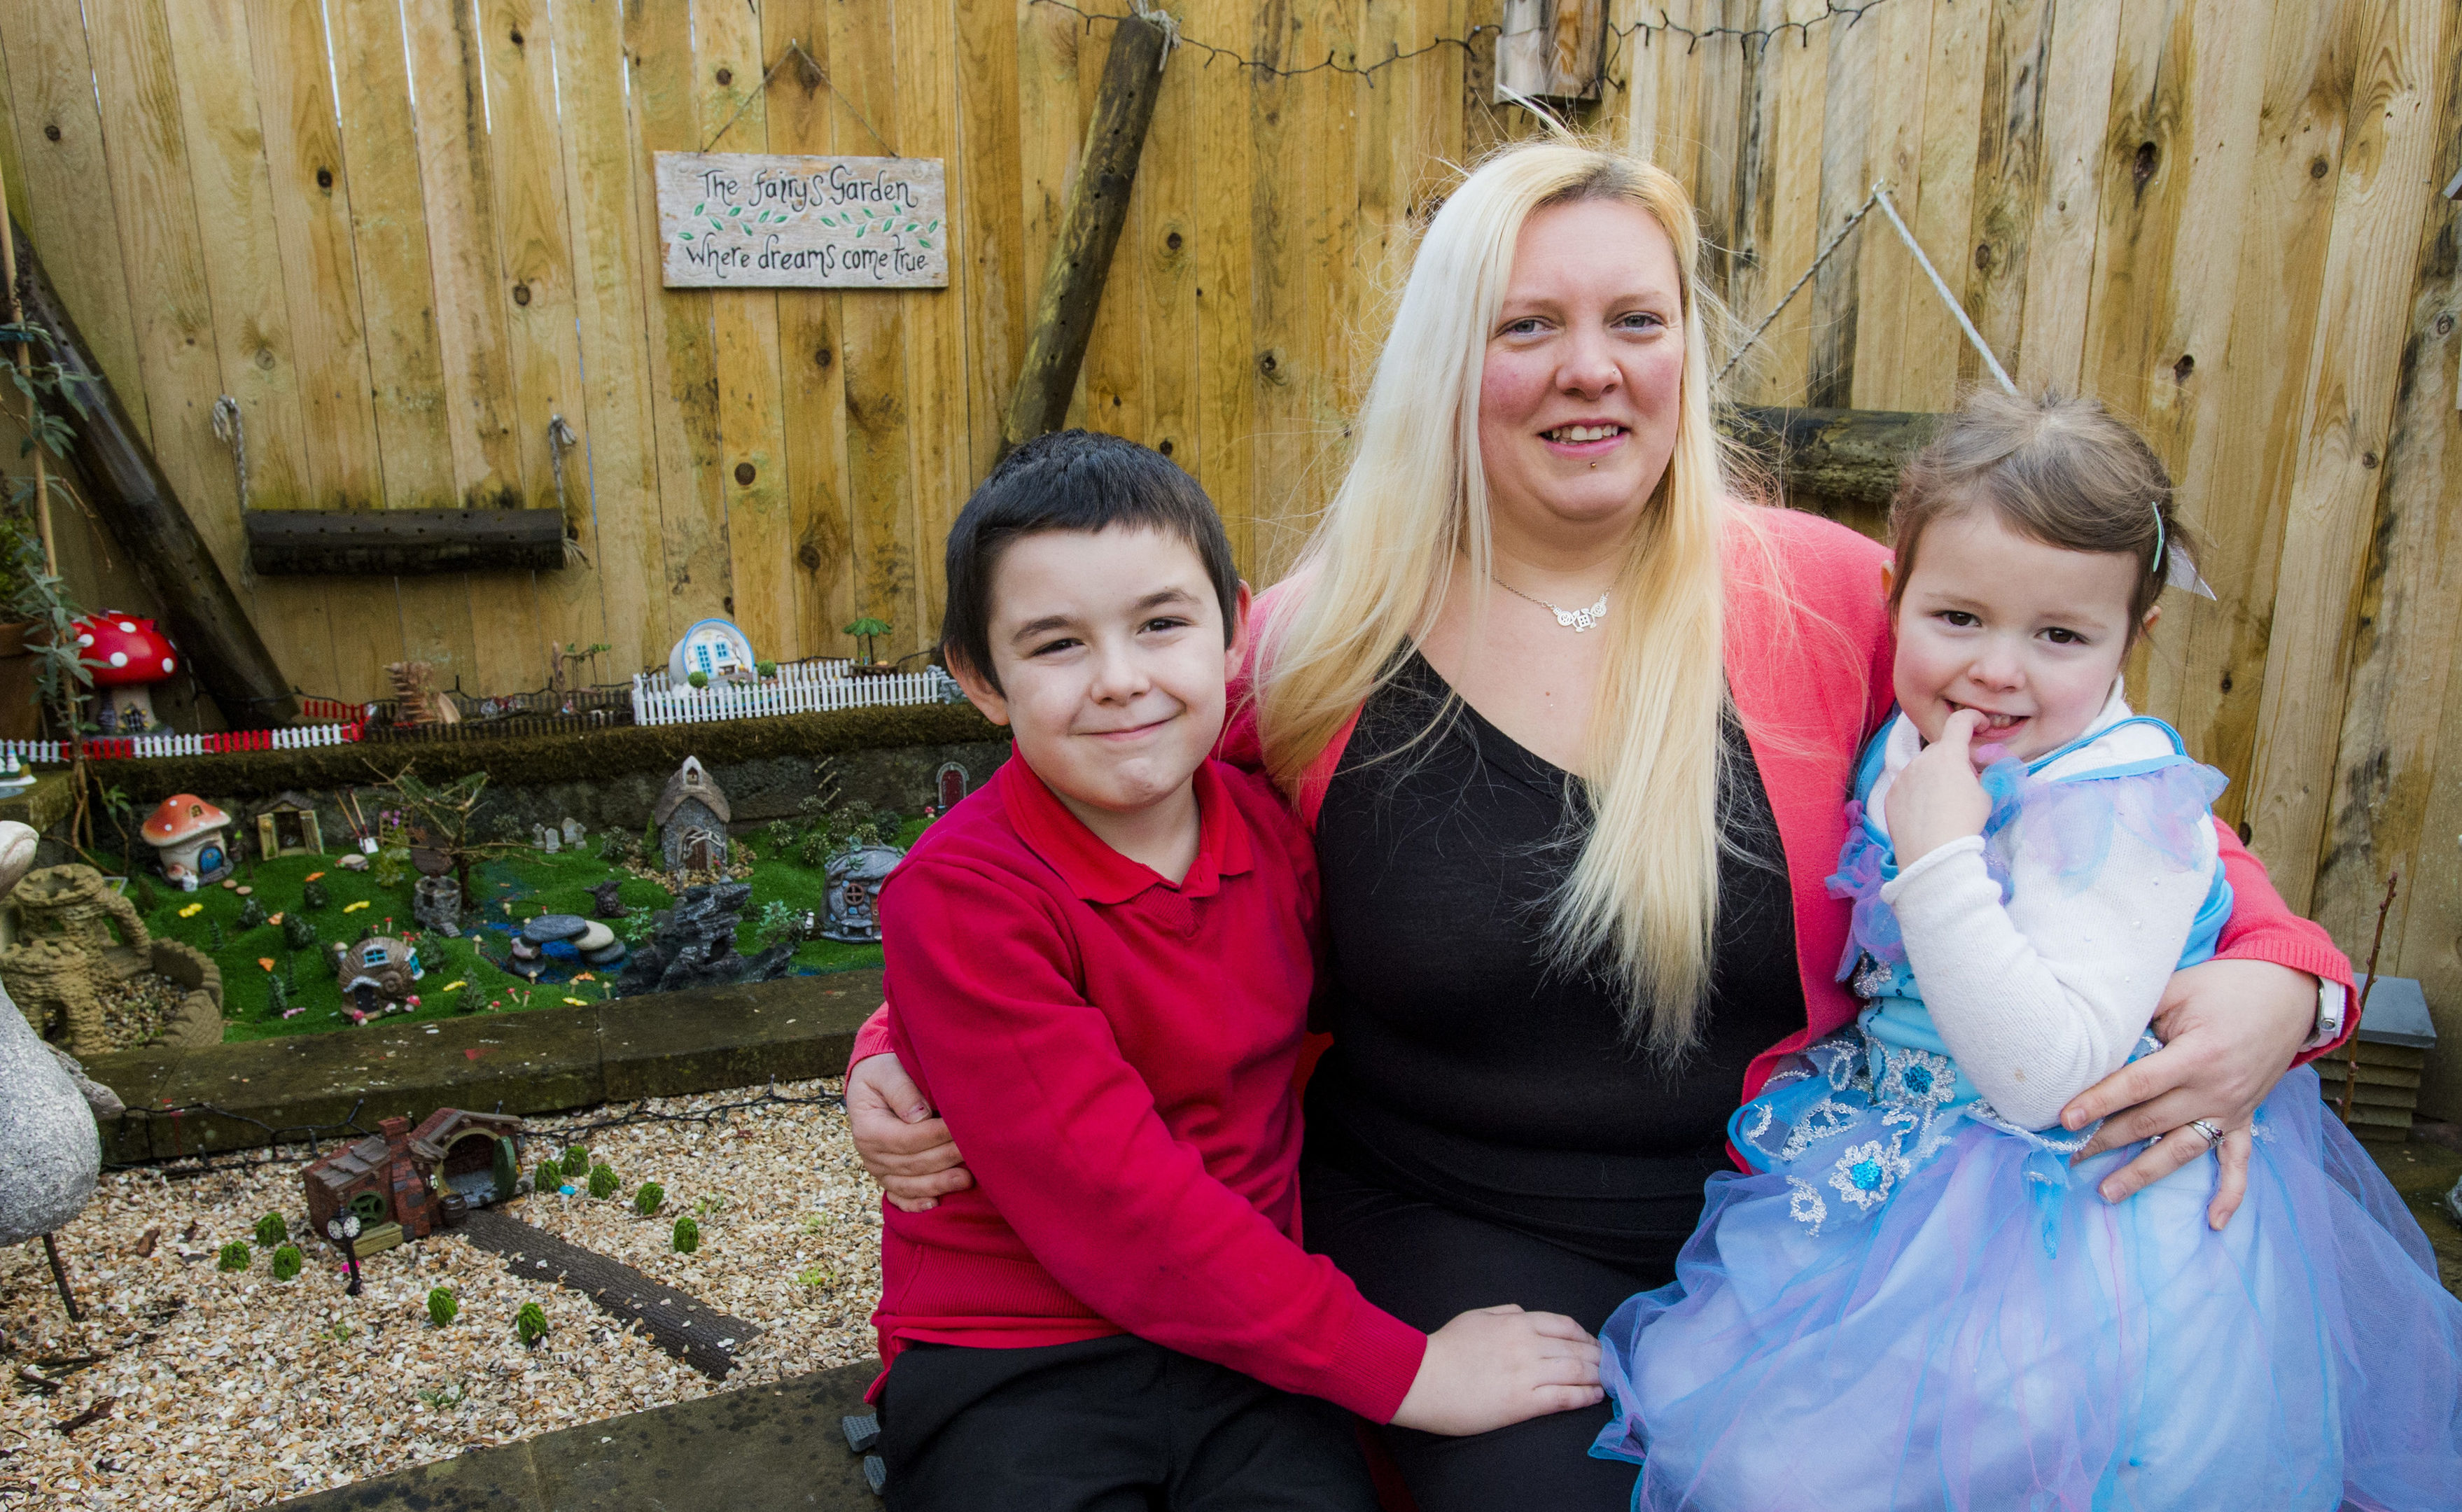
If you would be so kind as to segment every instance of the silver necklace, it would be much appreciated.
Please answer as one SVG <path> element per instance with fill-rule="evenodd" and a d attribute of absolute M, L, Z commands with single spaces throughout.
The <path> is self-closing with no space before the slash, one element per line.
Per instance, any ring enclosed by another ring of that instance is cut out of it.
<path fill-rule="evenodd" d="M 1608 593 L 1603 591 L 1594 604 L 1586 609 L 1566 609 L 1514 588 L 1500 577 L 1494 577 L 1497 584 L 1515 595 L 1546 609 L 1552 613 L 1560 626 L 1570 628 L 1577 634 L 1585 632 L 1603 621 L 1608 604 Z"/>

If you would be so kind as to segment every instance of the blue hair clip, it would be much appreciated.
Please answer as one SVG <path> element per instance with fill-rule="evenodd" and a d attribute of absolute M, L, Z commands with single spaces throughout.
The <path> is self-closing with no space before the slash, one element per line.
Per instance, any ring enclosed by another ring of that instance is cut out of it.
<path fill-rule="evenodd" d="M 2153 511 L 2157 531 L 2154 563 L 2167 586 L 2178 587 L 2194 594 L 2212 599 L 2216 596 L 2185 551 L 2173 551 L 2167 555 L 2167 536 L 2160 499 L 2149 501 Z"/>

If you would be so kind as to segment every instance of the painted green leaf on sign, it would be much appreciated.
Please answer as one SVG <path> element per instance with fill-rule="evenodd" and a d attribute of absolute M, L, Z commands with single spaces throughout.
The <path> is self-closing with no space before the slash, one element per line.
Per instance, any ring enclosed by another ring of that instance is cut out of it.
<path fill-rule="evenodd" d="M 940 223 L 939 219 L 935 219 L 925 228 L 926 232 L 937 231 Z"/>
<path fill-rule="evenodd" d="M 706 201 L 701 204 L 697 204 L 691 214 L 698 216 L 704 212 Z"/>
<path fill-rule="evenodd" d="M 919 237 L 918 239 L 918 245 L 926 249 L 931 249 L 933 245 L 930 240 Z"/>
<path fill-rule="evenodd" d="M 681 239 L 688 241 L 695 239 L 692 232 L 680 230 L 679 234 Z"/>

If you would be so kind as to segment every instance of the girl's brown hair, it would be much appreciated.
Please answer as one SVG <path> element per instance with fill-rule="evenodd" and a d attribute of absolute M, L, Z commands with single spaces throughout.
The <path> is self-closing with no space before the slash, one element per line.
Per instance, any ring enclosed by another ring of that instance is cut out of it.
<path fill-rule="evenodd" d="M 1903 473 L 1890 514 L 1895 560 L 1890 605 L 1893 616 L 1912 571 L 1922 535 L 1934 521 L 1988 507 L 2014 531 L 2070 551 L 2129 553 L 2140 567 L 2128 610 L 2132 638 L 2168 579 L 2172 552 L 2192 558 L 2194 547 L 2175 511 L 2171 481 L 2159 459 L 2138 434 L 2096 400 L 2046 391 L 2031 399 L 1987 388 L 1972 393 Z"/>

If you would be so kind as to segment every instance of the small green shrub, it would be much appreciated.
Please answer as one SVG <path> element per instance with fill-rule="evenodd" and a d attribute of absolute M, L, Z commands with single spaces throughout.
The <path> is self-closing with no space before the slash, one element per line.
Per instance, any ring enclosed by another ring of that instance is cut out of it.
<path fill-rule="evenodd" d="M 259 1247 L 270 1249 L 280 1245 L 288 1240 L 288 1222 L 279 1213 L 269 1212 L 258 1220 L 254 1228 L 255 1242 Z"/>
<path fill-rule="evenodd" d="M 578 1145 L 567 1148 L 562 1156 L 561 1167 L 564 1176 L 578 1177 L 588 1171 L 591 1163 L 587 1149 Z"/>
<path fill-rule="evenodd" d="M 270 1017 L 280 1018 L 290 1009 L 290 990 L 284 976 L 269 976 L 267 990 L 267 1012 Z"/>
<path fill-rule="evenodd" d="M 274 1250 L 271 1260 L 271 1273 L 276 1282 L 290 1282 L 300 1274 L 304 1265 L 304 1257 L 301 1250 L 295 1245 L 284 1243 Z"/>
<path fill-rule="evenodd" d="M 244 899 L 237 922 L 242 929 L 252 929 L 264 925 L 267 921 L 267 914 L 258 898 L 252 896 Z"/>
<path fill-rule="evenodd" d="M 314 923 L 302 913 L 294 911 L 286 914 L 281 927 L 286 947 L 293 951 L 312 949 L 318 940 Z"/>
<path fill-rule="evenodd" d="M 537 1167 L 533 1177 L 533 1188 L 536 1193 L 547 1194 L 557 1192 L 562 1185 L 562 1172 L 554 1161 L 544 1161 Z"/>
<path fill-rule="evenodd" d="M 207 923 L 209 950 L 218 952 L 226 947 L 227 941 L 224 930 L 219 920 L 208 918 Z"/>
<path fill-rule="evenodd" d="M 133 903 L 140 916 L 151 916 L 160 906 L 160 896 L 148 879 L 140 875 L 135 879 L 130 894 Z"/>
<path fill-rule="evenodd" d="M 673 1248 L 677 1252 L 689 1254 L 697 1251 L 700 1243 L 699 1226 L 691 1216 L 687 1215 L 676 1219 L 672 1238 Z"/>
<path fill-rule="evenodd" d="M 329 904 L 330 896 L 321 881 L 312 880 L 303 883 L 301 907 L 305 910 L 313 911 L 321 910 Z M 313 928 L 310 935 L 313 940 Z"/>
<path fill-rule="evenodd" d="M 529 1302 L 522 1305 L 517 1313 L 515 1324 L 517 1333 L 526 1345 L 533 1346 L 548 1333 L 548 1326 L 543 1310 L 537 1303 Z"/>
<path fill-rule="evenodd" d="M 249 1266 L 253 1253 L 245 1242 L 235 1241 L 223 1245 L 218 1254 L 217 1269 L 227 1272 L 246 1271 Z"/>
<path fill-rule="evenodd" d="M 425 1304 L 427 1312 L 434 1326 L 441 1328 L 450 1325 L 458 1315 L 458 1302 L 452 1293 L 440 1286 L 428 1291 Z"/>
<path fill-rule="evenodd" d="M 616 1174 L 610 1166 L 602 1162 L 592 1167 L 588 1177 L 587 1189 L 591 1198 L 602 1199 L 612 1198 L 617 1192 L 619 1183 Z"/>
<path fill-rule="evenodd" d="M 665 1194 L 661 1185 L 655 1181 L 644 1181 L 637 1191 L 633 1199 L 633 1206 L 639 1216 L 646 1218 L 655 1216 L 663 1202 Z"/>

